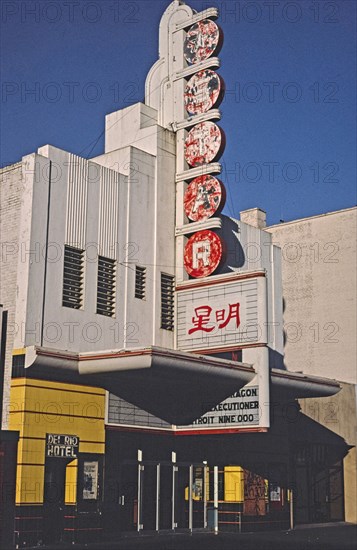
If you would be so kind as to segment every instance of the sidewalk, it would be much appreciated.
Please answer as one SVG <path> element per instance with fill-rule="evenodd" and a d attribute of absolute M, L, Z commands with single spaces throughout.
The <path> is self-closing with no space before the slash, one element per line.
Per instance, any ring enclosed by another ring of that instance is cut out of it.
<path fill-rule="evenodd" d="M 116 541 L 73 545 L 64 544 L 34 547 L 43 550 L 70 550 L 122 550 L 138 550 L 142 548 L 148 550 L 264 550 L 357 550 L 357 526 L 352 524 L 339 523 L 337 524 L 326 524 L 298 526 L 293 530 L 269 532 L 236 534 L 230 533 L 221 533 L 217 535 L 207 532 L 202 532 L 190 534 L 186 533 L 161 533 L 124 536 Z"/>

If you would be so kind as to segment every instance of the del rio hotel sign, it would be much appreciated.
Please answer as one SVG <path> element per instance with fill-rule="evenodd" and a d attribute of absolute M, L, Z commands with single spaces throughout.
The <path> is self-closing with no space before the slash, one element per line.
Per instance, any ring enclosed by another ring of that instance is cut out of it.
<path fill-rule="evenodd" d="M 52 434 L 47 433 L 46 436 L 46 457 L 51 458 L 76 458 L 77 456 L 79 444 L 79 437 L 74 435 Z"/>

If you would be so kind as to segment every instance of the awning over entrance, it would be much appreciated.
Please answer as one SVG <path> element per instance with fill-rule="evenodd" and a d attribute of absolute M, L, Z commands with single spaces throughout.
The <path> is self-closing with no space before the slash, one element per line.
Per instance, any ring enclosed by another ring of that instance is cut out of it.
<path fill-rule="evenodd" d="M 252 365 L 201 355 L 154 347 L 148 347 L 129 350 L 107 351 L 91 353 L 76 353 L 36 347 L 27 349 L 26 364 L 30 375 L 69 381 L 101 387 L 129 402 L 172 424 L 181 425 L 189 424 L 253 380 L 257 373 Z M 271 386 L 273 398 L 282 401 L 303 397 L 319 397 L 332 395 L 338 392 L 340 388 L 339 384 L 333 381 L 280 370 L 271 369 Z"/>
<path fill-rule="evenodd" d="M 107 351 L 92 353 L 71 353 L 41 348 L 32 348 L 32 352 L 26 356 L 26 363 L 33 375 L 37 372 L 42 376 L 59 378 L 71 374 L 70 378 L 73 382 L 85 384 L 90 383 L 104 388 L 131 403 L 172 424 L 186 424 L 193 421 L 252 380 L 257 373 L 250 365 L 177 351 L 153 347 L 129 350 Z"/>
<path fill-rule="evenodd" d="M 298 398 L 319 397 L 325 397 L 333 395 L 339 392 L 341 388 L 338 382 L 334 380 L 317 377 L 294 372 L 277 369 L 271 369 L 271 399 L 290 400 Z"/>

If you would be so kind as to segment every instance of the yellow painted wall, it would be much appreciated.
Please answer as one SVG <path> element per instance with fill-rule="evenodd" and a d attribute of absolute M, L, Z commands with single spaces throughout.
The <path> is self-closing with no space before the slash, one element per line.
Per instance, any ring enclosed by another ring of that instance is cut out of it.
<path fill-rule="evenodd" d="M 224 468 L 224 500 L 227 502 L 244 502 L 244 471 L 242 467 L 238 466 L 228 466 Z"/>
<path fill-rule="evenodd" d="M 67 464 L 66 469 L 65 492 L 65 505 L 72 505 L 76 504 L 77 486 L 78 459 L 76 459 Z"/>
<path fill-rule="evenodd" d="M 20 431 L 17 462 L 17 477 L 16 504 L 43 504 L 45 453 L 46 433 L 77 435 L 80 439 L 79 452 L 105 454 L 105 390 L 84 386 L 20 378 L 12 380 L 9 420 L 9 429 Z M 66 478 L 73 484 L 73 473 L 68 468 Z M 66 497 L 73 504 L 73 495 L 66 491 Z"/>

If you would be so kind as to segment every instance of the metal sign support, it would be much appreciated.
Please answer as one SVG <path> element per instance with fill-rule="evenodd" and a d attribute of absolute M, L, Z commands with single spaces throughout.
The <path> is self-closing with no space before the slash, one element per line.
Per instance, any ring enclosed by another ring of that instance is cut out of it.
<path fill-rule="evenodd" d="M 177 469 L 176 464 L 176 453 L 172 451 L 172 512 L 171 525 L 173 532 L 177 526 L 175 520 L 175 496 L 176 476 Z"/>
<path fill-rule="evenodd" d="M 141 515 L 142 509 L 142 477 L 143 465 L 141 464 L 142 460 L 142 451 L 138 449 L 138 482 L 137 505 L 137 532 L 141 531 L 143 527 L 142 523 L 142 513 Z"/>
<path fill-rule="evenodd" d="M 189 529 L 192 533 L 193 527 L 193 465 L 190 465 L 189 468 Z"/>
<path fill-rule="evenodd" d="M 214 484 L 213 482 L 214 488 L 214 530 L 215 534 L 218 534 L 218 466 L 214 466 Z"/>
<path fill-rule="evenodd" d="M 293 489 L 290 489 L 290 503 L 289 501 L 290 507 L 289 505 L 290 511 L 290 529 L 294 529 L 294 503 L 293 498 L 294 496 Z"/>
<path fill-rule="evenodd" d="M 208 493 L 207 489 L 208 489 L 207 485 L 208 471 L 207 462 L 205 461 L 202 463 L 204 464 L 203 471 L 203 525 L 204 529 L 206 529 L 208 524 L 207 521 L 207 497 Z"/>
<path fill-rule="evenodd" d="M 160 519 L 160 471 L 161 467 L 159 462 L 156 467 L 156 518 L 156 529 L 157 533 L 159 531 Z"/>

